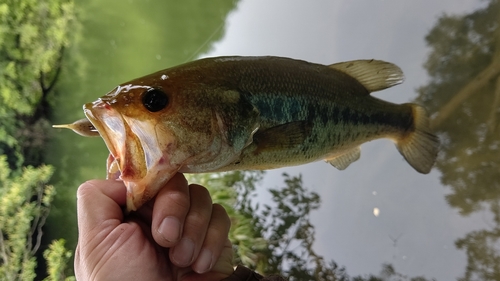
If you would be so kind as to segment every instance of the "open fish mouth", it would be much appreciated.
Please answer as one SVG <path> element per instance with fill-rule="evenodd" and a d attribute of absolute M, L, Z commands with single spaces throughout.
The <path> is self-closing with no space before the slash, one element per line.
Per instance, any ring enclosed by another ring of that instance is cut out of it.
<path fill-rule="evenodd" d="M 99 99 L 95 102 L 86 104 L 84 107 L 84 112 L 87 118 L 95 127 L 104 141 L 108 149 L 114 160 L 118 165 L 118 167 L 122 167 L 119 162 L 122 158 L 124 152 L 126 132 L 123 120 L 119 114 L 110 109 L 106 103 Z"/>
<path fill-rule="evenodd" d="M 123 180 L 127 189 L 127 210 L 130 211 L 136 210 L 154 196 L 162 186 L 156 186 L 167 181 L 178 171 L 169 169 L 162 152 L 163 145 L 156 140 L 155 128 L 148 122 L 142 122 L 136 119 L 126 118 L 116 110 L 112 108 L 109 102 L 103 99 L 99 99 L 92 103 L 88 103 L 84 105 L 84 111 L 87 118 L 95 127 L 105 142 L 110 154 L 107 161 L 107 178 Z"/>

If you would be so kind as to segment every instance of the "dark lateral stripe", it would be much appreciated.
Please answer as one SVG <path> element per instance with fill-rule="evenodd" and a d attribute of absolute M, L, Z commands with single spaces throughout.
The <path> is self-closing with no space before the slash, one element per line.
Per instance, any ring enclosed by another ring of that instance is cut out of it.
<path fill-rule="evenodd" d="M 254 101 L 254 103 L 260 111 L 261 117 L 280 123 L 284 122 L 299 121 L 298 116 L 302 116 L 307 120 L 321 123 L 322 127 L 328 124 L 337 124 L 342 123 L 354 126 L 364 126 L 368 125 L 381 126 L 388 126 L 398 128 L 404 130 L 410 129 L 413 125 L 412 111 L 410 106 L 404 105 L 386 104 L 382 101 L 375 101 L 374 105 L 380 102 L 384 104 L 378 109 L 357 110 L 346 107 L 341 107 L 333 105 L 321 104 L 314 103 L 284 98 L 278 96 L 272 99 L 268 98 Z"/>

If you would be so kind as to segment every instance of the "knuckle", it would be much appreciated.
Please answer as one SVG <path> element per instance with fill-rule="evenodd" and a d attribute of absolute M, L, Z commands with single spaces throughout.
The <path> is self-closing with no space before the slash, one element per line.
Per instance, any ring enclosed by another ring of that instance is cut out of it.
<path fill-rule="evenodd" d="M 225 209 L 222 205 L 215 203 L 217 204 L 213 204 L 213 215 L 218 217 L 224 224 L 228 226 L 228 230 L 230 228 L 231 224 L 231 220 L 228 214 Z"/>
<path fill-rule="evenodd" d="M 95 180 L 90 180 L 83 183 L 78 187 L 77 192 L 77 198 L 80 199 L 90 196 L 95 193 L 96 189 Z"/>
<path fill-rule="evenodd" d="M 190 201 L 189 196 L 185 193 L 181 191 L 171 191 L 167 193 L 166 194 L 166 198 L 168 201 L 168 205 L 173 205 L 175 206 L 168 209 L 175 210 L 178 208 L 182 210 L 186 210 L 190 208 Z"/>
<path fill-rule="evenodd" d="M 194 228 L 197 228 L 201 226 L 206 225 L 209 223 L 210 219 L 210 209 L 201 209 L 199 210 L 191 210 L 188 215 L 188 218 L 186 224 L 187 224 Z"/>
<path fill-rule="evenodd" d="M 211 198 L 208 189 L 203 186 L 196 184 L 190 184 L 189 186 L 191 193 L 195 194 L 198 199 L 200 198 L 204 198 L 209 199 L 210 203 L 211 202 Z"/>

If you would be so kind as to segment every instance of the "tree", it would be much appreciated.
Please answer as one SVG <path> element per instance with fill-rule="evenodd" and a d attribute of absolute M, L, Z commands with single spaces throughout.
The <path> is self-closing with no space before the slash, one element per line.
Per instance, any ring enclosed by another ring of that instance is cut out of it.
<path fill-rule="evenodd" d="M 51 185 L 47 185 L 53 171 L 52 166 L 42 165 L 40 156 L 46 139 L 46 132 L 49 127 L 46 117 L 47 96 L 52 90 L 60 70 L 63 50 L 69 43 L 70 24 L 74 17 L 73 2 L 69 0 L 48 1 L 12 0 L 4 0 L 0 4 L 0 167 L 0 280 L 34 280 L 37 275 L 37 251 L 41 249 L 42 228 L 47 218 L 55 191 Z M 49 280 L 64 280 L 67 257 L 72 254 L 64 248 L 64 241 L 60 240 L 53 243 L 45 252 L 48 263 Z"/>
<path fill-rule="evenodd" d="M 41 166 L 37 168 L 25 167 L 20 175 L 15 176 L 9 168 L 5 156 L 0 156 L 0 280 L 34 280 L 36 276 L 35 270 L 37 265 L 35 254 L 41 246 L 42 228 L 48 215 L 54 194 L 54 188 L 46 184 L 53 172 L 53 168 L 49 166 Z M 49 269 L 50 275 L 48 280 L 63 280 L 67 259 L 63 259 L 71 253 L 64 249 L 64 241 L 54 242 L 46 253 L 49 263 Z"/>
<path fill-rule="evenodd" d="M 500 221 L 498 212 L 500 204 L 500 141 L 498 137 L 500 133 L 499 117 L 500 113 L 500 0 L 489 0 L 487 6 L 470 14 L 459 16 L 443 15 L 425 38 L 431 50 L 425 66 L 431 78 L 430 83 L 420 88 L 418 101 L 424 104 L 433 116 L 432 125 L 442 138 L 441 152 L 436 166 L 442 173 L 441 181 L 452 189 L 452 193 L 445 197 L 451 206 L 459 209 L 462 215 L 468 215 L 485 207 L 493 213 L 495 225 L 488 230 L 475 231 L 456 241 L 457 247 L 466 251 L 468 259 L 464 280 L 473 280 L 477 277 L 482 280 L 498 280 L 500 275 L 499 260 L 500 253 L 493 245 L 500 237 Z"/>
<path fill-rule="evenodd" d="M 45 102 L 48 94 L 52 90 L 60 70 L 62 54 L 64 49 L 69 43 L 70 24 L 74 18 L 73 2 L 69 0 L 48 1 L 4 0 L 0 5 L 0 70 L 0 119 L 2 123 L 0 130 L 0 153 L 7 155 L 9 163 L 12 168 L 19 168 L 29 155 L 37 154 L 32 150 L 41 150 L 45 139 L 45 132 L 49 128 L 48 123 L 42 119 L 43 109 L 47 108 Z M 38 156 L 34 160 L 40 160 Z"/>
<path fill-rule="evenodd" d="M 425 66 L 431 78 L 431 83 L 419 89 L 419 101 L 425 105 L 435 117 L 432 121 L 433 126 L 441 135 L 443 141 L 439 160 L 437 166 L 443 173 L 442 181 L 453 188 L 453 193 L 446 198 L 452 206 L 459 208 L 462 214 L 466 215 L 480 208 L 480 202 L 496 202 L 500 197 L 500 193 L 496 192 L 500 181 L 498 161 L 500 155 L 497 138 L 500 128 L 498 121 L 500 104 L 500 28 L 498 28 L 500 16 L 500 1 L 492 0 L 486 8 L 465 16 L 442 16 L 426 38 L 428 44 L 432 49 Z"/>

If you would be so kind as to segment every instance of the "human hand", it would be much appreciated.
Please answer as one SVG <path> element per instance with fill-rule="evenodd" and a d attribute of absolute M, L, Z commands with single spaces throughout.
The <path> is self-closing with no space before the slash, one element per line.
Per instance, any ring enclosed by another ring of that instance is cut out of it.
<path fill-rule="evenodd" d="M 228 236 L 230 224 L 229 218 L 222 206 L 212 203 L 209 193 L 204 187 L 197 185 L 189 185 L 182 174 L 176 174 L 166 185 L 153 200 L 128 217 L 124 217 L 122 208 L 126 203 L 126 189 L 122 181 L 110 180 L 93 180 L 86 182 L 80 186 L 77 193 L 79 240 L 75 255 L 75 272 L 78 280 L 167 280 L 171 281 L 220 280 L 228 276 L 233 272 L 232 261 L 232 251 Z"/>

